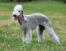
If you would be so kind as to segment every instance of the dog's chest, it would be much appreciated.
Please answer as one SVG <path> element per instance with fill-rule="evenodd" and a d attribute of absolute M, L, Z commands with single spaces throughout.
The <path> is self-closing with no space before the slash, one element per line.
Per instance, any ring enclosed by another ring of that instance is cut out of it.
<path fill-rule="evenodd" d="M 28 27 L 28 26 L 26 22 L 24 24 L 23 22 L 21 26 L 20 24 L 20 28 L 23 29 L 27 29 Z"/>

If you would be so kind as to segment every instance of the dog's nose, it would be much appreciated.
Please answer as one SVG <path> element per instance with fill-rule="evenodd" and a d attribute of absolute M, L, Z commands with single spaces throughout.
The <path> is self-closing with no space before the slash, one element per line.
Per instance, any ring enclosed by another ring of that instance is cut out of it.
<path fill-rule="evenodd" d="M 16 17 L 16 15 L 14 15 L 12 16 Z"/>

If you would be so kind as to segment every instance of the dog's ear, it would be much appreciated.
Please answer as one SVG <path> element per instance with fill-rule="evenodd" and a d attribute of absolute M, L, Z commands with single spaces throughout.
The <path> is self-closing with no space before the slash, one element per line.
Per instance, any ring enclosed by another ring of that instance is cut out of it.
<path fill-rule="evenodd" d="M 21 14 L 23 14 L 23 11 L 21 11 Z"/>
<path fill-rule="evenodd" d="M 23 18 L 25 16 L 22 14 L 24 14 L 22 10 L 21 13 Z"/>

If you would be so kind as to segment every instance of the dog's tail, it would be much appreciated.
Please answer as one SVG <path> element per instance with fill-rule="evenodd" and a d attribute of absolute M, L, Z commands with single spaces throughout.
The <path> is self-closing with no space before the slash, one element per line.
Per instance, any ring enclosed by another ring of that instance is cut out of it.
<path fill-rule="evenodd" d="M 46 30 L 47 30 L 49 35 L 50 35 L 54 42 L 58 43 L 59 45 L 60 43 L 59 38 L 58 37 L 54 31 L 54 30 L 50 21 L 48 21 L 48 25 L 46 25 Z"/>

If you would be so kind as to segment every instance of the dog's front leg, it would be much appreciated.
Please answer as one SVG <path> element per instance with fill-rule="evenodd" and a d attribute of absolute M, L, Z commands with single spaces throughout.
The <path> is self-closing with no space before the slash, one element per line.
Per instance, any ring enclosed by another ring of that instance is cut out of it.
<path fill-rule="evenodd" d="M 22 32 L 22 42 L 25 43 L 25 40 L 26 34 L 23 30 Z"/>
<path fill-rule="evenodd" d="M 23 43 L 30 43 L 32 39 L 32 30 L 30 29 L 26 30 L 28 31 L 23 31 L 22 35 L 22 39 Z"/>

